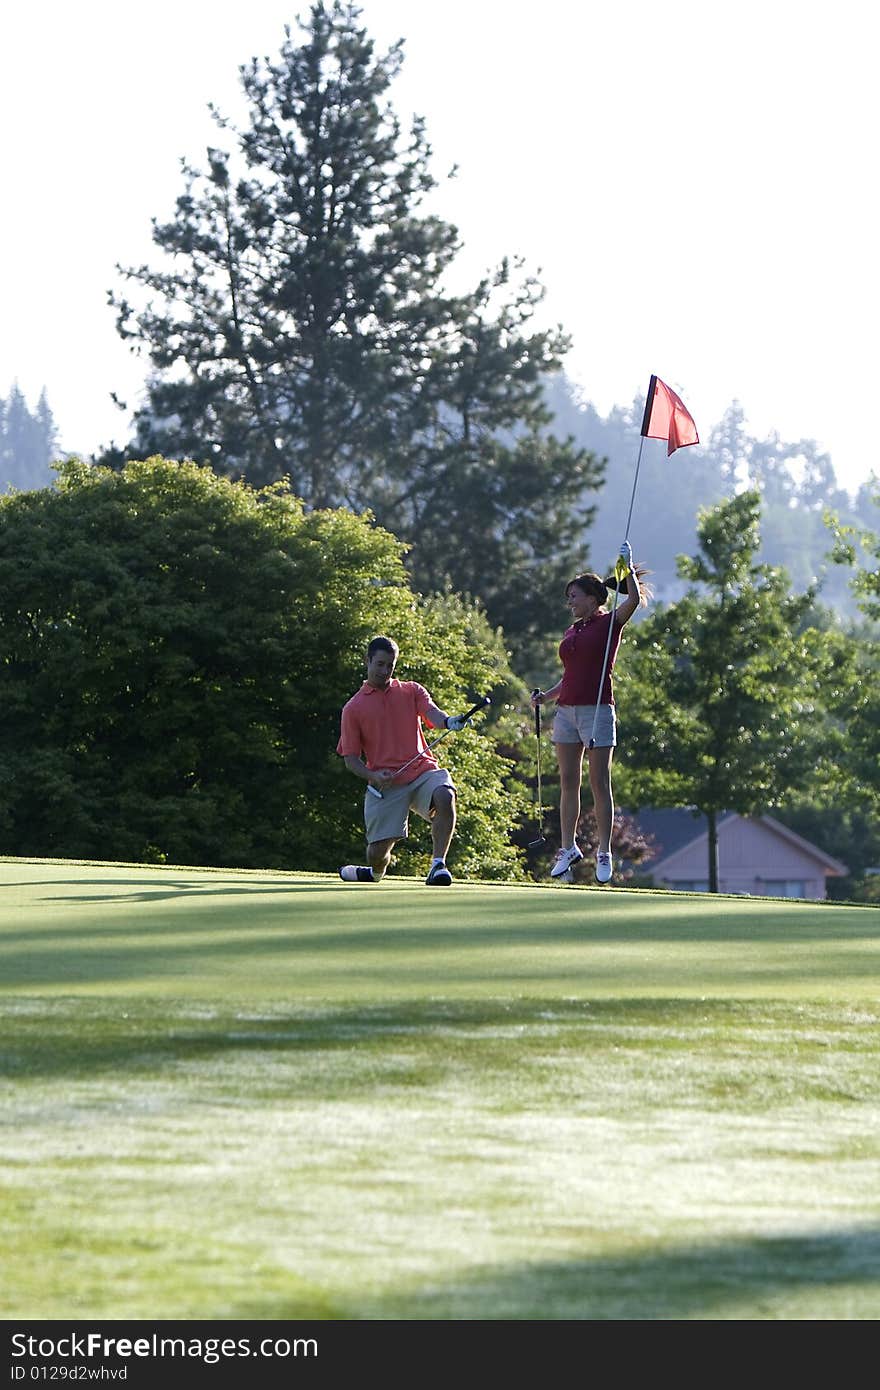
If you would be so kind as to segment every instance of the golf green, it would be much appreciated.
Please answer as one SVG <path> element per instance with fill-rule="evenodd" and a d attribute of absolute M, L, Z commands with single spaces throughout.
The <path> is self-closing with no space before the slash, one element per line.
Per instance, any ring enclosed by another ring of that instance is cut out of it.
<path fill-rule="evenodd" d="M 328 875 L 10 860 L 0 862 L 0 1037 L 4 1075 L 0 1200 L 3 1318 L 577 1318 L 876 1318 L 880 1312 L 880 910 L 869 907 L 600 889 L 460 883 L 434 890 L 415 879 L 349 886 Z"/>

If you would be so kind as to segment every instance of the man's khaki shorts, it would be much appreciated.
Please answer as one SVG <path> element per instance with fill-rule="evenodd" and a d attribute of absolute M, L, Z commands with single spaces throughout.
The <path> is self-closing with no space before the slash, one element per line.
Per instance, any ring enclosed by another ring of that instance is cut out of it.
<path fill-rule="evenodd" d="M 553 724 L 552 739 L 553 743 L 580 743 L 588 748 L 592 737 L 596 705 L 560 705 L 557 709 Z M 616 747 L 616 711 L 613 705 L 603 704 L 598 707 L 598 716 L 595 720 L 595 747 Z"/>
<path fill-rule="evenodd" d="M 431 819 L 431 800 L 437 788 L 446 787 L 456 791 L 449 770 L 441 768 L 424 773 L 412 782 L 384 790 L 381 800 L 369 792 L 364 795 L 364 814 L 367 844 L 382 840 L 407 838 L 409 825 L 409 814 L 411 810 L 427 820 Z"/>

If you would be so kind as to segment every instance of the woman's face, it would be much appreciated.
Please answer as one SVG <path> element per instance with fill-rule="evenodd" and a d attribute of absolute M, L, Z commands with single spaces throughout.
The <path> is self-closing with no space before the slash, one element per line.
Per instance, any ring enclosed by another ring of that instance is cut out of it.
<path fill-rule="evenodd" d="M 571 584 L 566 591 L 566 600 L 574 621 L 589 618 L 596 612 L 600 605 L 598 599 L 594 596 L 586 593 L 576 584 Z"/>

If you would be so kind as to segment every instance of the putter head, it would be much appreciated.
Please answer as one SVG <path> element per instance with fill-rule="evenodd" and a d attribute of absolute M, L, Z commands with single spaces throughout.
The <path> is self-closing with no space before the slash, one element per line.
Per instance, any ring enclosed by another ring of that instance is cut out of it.
<path fill-rule="evenodd" d="M 531 850 L 545 847 L 547 843 L 546 837 L 542 835 L 537 839 L 527 843 L 527 849 Z"/>

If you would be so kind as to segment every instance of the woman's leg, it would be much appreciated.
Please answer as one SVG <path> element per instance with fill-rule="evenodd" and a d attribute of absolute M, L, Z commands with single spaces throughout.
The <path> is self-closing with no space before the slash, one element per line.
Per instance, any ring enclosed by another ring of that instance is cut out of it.
<path fill-rule="evenodd" d="M 574 845 L 577 826 L 580 816 L 581 801 L 580 796 L 584 745 L 580 743 L 562 743 L 557 742 L 555 746 L 560 776 L 560 818 L 561 844 L 564 849 Z"/>
<path fill-rule="evenodd" d="M 611 777 L 612 747 L 597 747 L 589 750 L 589 773 L 598 837 L 597 851 L 601 853 L 610 853 L 611 839 L 614 810 Z"/>

